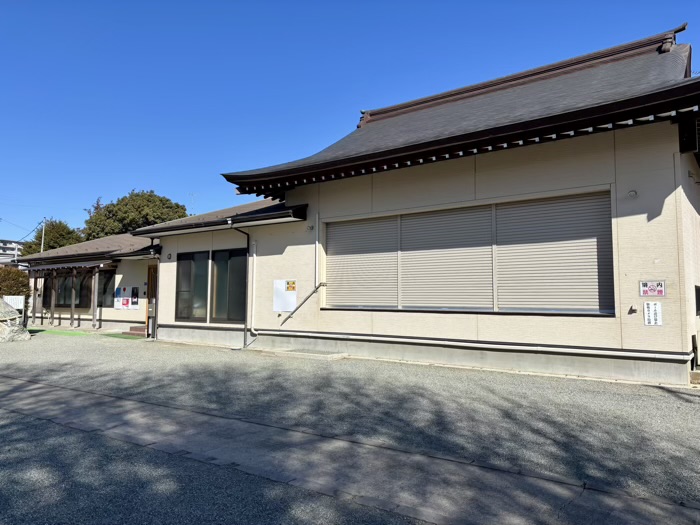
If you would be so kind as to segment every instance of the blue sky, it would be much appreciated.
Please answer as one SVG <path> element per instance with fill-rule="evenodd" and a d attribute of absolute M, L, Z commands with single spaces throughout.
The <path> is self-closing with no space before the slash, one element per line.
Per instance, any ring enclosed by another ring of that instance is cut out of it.
<path fill-rule="evenodd" d="M 380 107 L 482 81 L 655 34 L 689 21 L 689 28 L 678 41 L 693 44 L 700 53 L 700 1 L 571 2 L 360 1 L 336 2 L 327 1 L 143 0 L 0 0 L 0 102 L 0 238 L 20 239 L 45 216 L 63 219 L 76 228 L 83 225 L 87 209 L 98 196 L 109 202 L 135 189 L 151 189 L 187 206 L 189 213 L 201 213 L 246 202 L 252 197 L 236 196 L 234 186 L 225 182 L 219 173 L 271 165 L 313 154 L 355 129 L 362 109 Z M 700 58 L 693 69 L 700 70 Z"/>

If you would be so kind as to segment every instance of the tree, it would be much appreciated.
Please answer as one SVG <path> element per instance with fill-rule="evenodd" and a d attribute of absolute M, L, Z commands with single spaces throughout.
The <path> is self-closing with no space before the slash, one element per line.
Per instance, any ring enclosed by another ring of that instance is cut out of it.
<path fill-rule="evenodd" d="M 51 218 L 46 220 L 45 227 L 44 251 L 62 247 L 78 243 L 84 240 L 79 230 L 72 228 L 65 222 Z M 25 244 L 22 249 L 22 257 L 40 252 L 42 243 L 42 229 L 38 228 L 33 239 Z"/>
<path fill-rule="evenodd" d="M 0 298 L 5 295 L 9 296 L 12 295 L 16 296 L 21 295 L 25 297 L 29 297 L 31 289 L 30 288 L 29 278 L 27 273 L 12 267 L 0 267 Z"/>
<path fill-rule="evenodd" d="M 89 216 L 85 223 L 83 231 L 87 241 L 105 236 L 129 232 L 139 228 L 181 218 L 187 217 L 186 207 L 165 197 L 157 195 L 154 191 L 140 191 L 132 190 L 129 194 L 107 204 L 103 204 L 100 197 L 87 212 Z"/>

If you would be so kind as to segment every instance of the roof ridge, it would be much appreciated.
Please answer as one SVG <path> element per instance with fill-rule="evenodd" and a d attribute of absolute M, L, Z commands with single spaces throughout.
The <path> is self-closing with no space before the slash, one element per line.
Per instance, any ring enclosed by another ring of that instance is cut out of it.
<path fill-rule="evenodd" d="M 494 90 L 510 87 L 514 84 L 520 84 L 532 82 L 550 76 L 560 74 L 583 67 L 591 67 L 591 64 L 618 59 L 631 55 L 635 55 L 654 48 L 659 53 L 669 52 L 676 42 L 675 35 L 685 30 L 689 24 L 685 23 L 676 28 L 642 39 L 572 58 L 483 82 L 402 103 L 371 110 L 363 110 L 358 127 L 362 127 L 372 121 L 387 118 L 426 106 L 436 105 L 477 95 Z"/>

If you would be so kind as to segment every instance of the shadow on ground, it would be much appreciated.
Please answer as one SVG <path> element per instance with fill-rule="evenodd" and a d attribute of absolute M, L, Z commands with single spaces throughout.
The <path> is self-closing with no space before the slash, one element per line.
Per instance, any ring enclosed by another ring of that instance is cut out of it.
<path fill-rule="evenodd" d="M 343 525 L 357 524 L 410 523 L 402 517 L 245 474 L 230 468 L 213 466 L 113 440 L 103 436 L 68 429 L 52 423 L 0 411 L 0 523 L 128 524 L 141 523 L 221 523 L 242 524 L 261 523 L 320 524 L 337 523 Z"/>
<path fill-rule="evenodd" d="M 355 361 L 293 363 L 287 358 L 274 358 L 216 350 L 216 359 L 198 365 L 196 360 L 172 367 L 156 353 L 189 352 L 187 347 L 164 345 L 149 347 L 143 355 L 105 366 L 92 364 L 84 358 L 62 359 L 60 355 L 49 355 L 32 365 L 3 356 L 2 375 L 36 380 L 155 403 L 176 405 L 229 417 L 238 417 L 280 426 L 309 428 L 315 433 L 338 436 L 354 436 L 402 449 L 479 461 L 502 468 L 577 479 L 603 489 L 625 490 L 637 496 L 657 496 L 678 502 L 700 500 L 700 475 L 695 467 L 699 453 L 698 436 L 697 410 L 700 406 L 700 392 L 639 385 L 625 385 Z M 493 512 L 493 523 L 499 523 L 515 501 L 534 509 L 527 523 L 558 523 L 557 510 L 547 507 L 535 512 L 538 506 L 557 496 L 535 478 L 521 476 L 518 492 L 504 493 L 501 486 L 487 487 L 490 499 L 465 503 L 464 513 L 479 515 L 481 524 Z M 69 451 L 54 450 L 50 453 L 65 456 L 63 469 L 78 472 L 102 472 L 105 477 L 118 482 L 120 469 L 129 467 L 124 464 L 105 465 Z M 3 430 L 2 439 L 21 443 L 26 436 L 14 435 L 12 428 Z M 420 477 L 401 481 L 414 492 L 422 482 Z M 174 494 L 183 487 L 199 481 L 192 479 L 171 485 Z M 57 491 L 54 504 L 68 496 Z M 41 466 L 41 455 L 34 462 Z"/>

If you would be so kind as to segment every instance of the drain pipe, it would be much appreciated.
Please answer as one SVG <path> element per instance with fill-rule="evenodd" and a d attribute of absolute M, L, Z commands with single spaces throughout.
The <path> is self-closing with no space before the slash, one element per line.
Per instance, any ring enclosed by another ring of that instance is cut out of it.
<path fill-rule="evenodd" d="M 259 334 L 254 328 L 255 310 L 255 289 L 256 267 L 257 243 L 254 241 L 252 244 L 252 257 L 251 280 L 251 309 L 250 322 L 249 329 L 252 335 L 257 338 Z"/>
<path fill-rule="evenodd" d="M 246 236 L 246 248 L 247 252 L 246 265 L 246 291 L 248 288 L 247 284 L 250 277 L 250 260 L 251 244 L 250 237 L 249 233 L 242 230 L 238 228 L 232 228 L 236 231 Z M 244 321 L 243 348 L 246 348 L 248 345 L 248 316 L 246 311 L 246 315 L 244 317 Z M 229 217 L 229 225 L 232 225 L 232 221 Z M 248 303 L 248 301 L 246 297 L 246 307 Z"/>
<path fill-rule="evenodd" d="M 315 232 L 314 255 L 314 287 L 319 287 L 319 215 L 320 214 L 316 213 L 315 222 Z"/>

